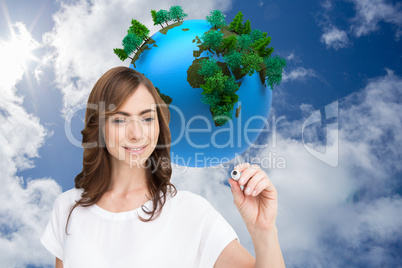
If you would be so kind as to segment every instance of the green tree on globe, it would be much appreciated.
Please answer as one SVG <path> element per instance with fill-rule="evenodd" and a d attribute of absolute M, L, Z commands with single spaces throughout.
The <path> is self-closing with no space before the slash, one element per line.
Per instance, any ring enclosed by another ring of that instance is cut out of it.
<path fill-rule="evenodd" d="M 206 16 L 206 20 L 216 29 L 226 25 L 225 16 L 220 10 L 214 10 L 210 12 L 210 14 Z"/>
<path fill-rule="evenodd" d="M 201 162 L 206 166 L 217 165 L 210 162 L 215 157 L 228 161 L 251 146 L 265 127 L 272 101 L 272 88 L 280 84 L 286 61 L 278 55 L 272 57 L 273 47 L 269 47 L 271 39 L 265 32 L 252 28 L 249 19 L 243 24 L 243 15 L 240 11 L 227 27 L 224 14 L 218 10 L 211 11 L 205 20 L 184 20 L 187 15 L 180 6 L 173 6 L 168 10 L 150 10 L 154 25 L 160 25 L 162 29 L 150 37 L 148 29 L 138 21 L 133 19 L 127 35 L 122 42 L 123 49 L 119 48 L 112 49 L 120 60 L 131 59 L 130 67 L 135 69 L 146 75 L 154 84 L 162 98 L 171 110 L 171 120 L 170 125 L 172 137 L 171 150 L 173 154 L 172 161 L 179 165 L 196 167 Z M 209 162 L 204 159 L 198 161 L 197 154 L 210 158 Z M 168 21 L 176 21 L 169 25 Z"/>

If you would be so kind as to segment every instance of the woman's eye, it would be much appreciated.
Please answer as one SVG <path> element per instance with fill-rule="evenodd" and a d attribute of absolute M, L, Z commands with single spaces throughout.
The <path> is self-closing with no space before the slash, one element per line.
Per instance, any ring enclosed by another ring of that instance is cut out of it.
<path fill-rule="evenodd" d="M 120 124 L 125 122 L 125 120 L 123 119 L 115 119 L 114 118 L 113 123 Z"/>
<path fill-rule="evenodd" d="M 148 118 L 143 120 L 147 121 L 145 122 L 150 122 L 154 120 L 154 118 Z"/>
<path fill-rule="evenodd" d="M 113 123 L 118 124 L 125 124 L 127 122 L 126 119 L 122 118 L 117 118 L 119 119 L 115 119 L 114 118 Z M 145 121 L 147 123 L 149 123 L 155 119 L 153 118 L 147 118 L 142 120 Z"/>

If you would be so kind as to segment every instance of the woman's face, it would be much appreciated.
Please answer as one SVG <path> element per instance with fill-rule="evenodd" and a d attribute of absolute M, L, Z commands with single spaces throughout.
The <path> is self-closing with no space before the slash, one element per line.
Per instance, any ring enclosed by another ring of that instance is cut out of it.
<path fill-rule="evenodd" d="M 118 161 L 118 163 L 127 164 L 131 166 L 145 167 L 146 163 L 146 159 L 150 156 L 156 147 L 159 135 L 159 125 L 157 113 L 157 105 L 153 97 L 144 85 L 140 84 L 135 92 L 131 95 L 117 112 L 117 113 L 107 118 L 105 124 L 105 144 L 108 151 L 112 157 L 113 162 Z"/>

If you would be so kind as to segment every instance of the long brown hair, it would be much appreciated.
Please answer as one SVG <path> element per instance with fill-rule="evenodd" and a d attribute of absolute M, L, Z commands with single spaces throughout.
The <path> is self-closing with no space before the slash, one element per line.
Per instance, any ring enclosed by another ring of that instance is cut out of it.
<path fill-rule="evenodd" d="M 86 207 L 93 205 L 99 200 L 106 191 L 110 182 L 111 170 L 110 155 L 105 146 L 105 140 L 101 130 L 104 126 L 105 122 L 109 116 L 113 115 L 136 90 L 140 84 L 144 85 L 152 95 L 156 103 L 160 131 L 156 147 L 147 160 L 147 186 L 153 201 L 153 210 L 149 211 L 145 211 L 142 205 L 142 210 L 147 214 L 151 214 L 150 218 L 145 219 L 138 215 L 140 221 L 147 222 L 158 217 L 166 201 L 166 194 L 168 190 L 172 190 L 171 195 L 178 193 L 175 187 L 170 181 L 172 170 L 170 156 L 170 152 L 171 136 L 169 127 L 170 115 L 169 109 L 167 105 L 162 99 L 150 80 L 137 71 L 127 67 L 115 67 L 106 72 L 95 84 L 89 96 L 86 109 L 85 120 L 85 127 L 81 132 L 83 137 L 82 141 L 82 145 L 84 149 L 83 156 L 83 167 L 82 172 L 77 175 L 75 179 L 75 188 L 81 188 L 84 190 L 80 199 L 71 207 L 66 226 L 66 234 L 68 224 L 72 211 L 79 205 Z M 157 212 L 158 203 L 161 206 Z"/>

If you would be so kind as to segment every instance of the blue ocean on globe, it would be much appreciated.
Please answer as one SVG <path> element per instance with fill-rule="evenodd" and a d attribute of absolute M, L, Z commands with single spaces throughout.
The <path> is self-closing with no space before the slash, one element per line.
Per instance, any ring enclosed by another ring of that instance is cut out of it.
<path fill-rule="evenodd" d="M 221 126 L 216 126 L 212 118 L 209 105 L 202 103 L 202 88 L 192 88 L 187 79 L 187 70 L 194 60 L 201 57 L 212 56 L 223 62 L 222 58 L 215 55 L 208 51 L 204 51 L 199 57 L 194 57 L 192 52 L 198 50 L 197 42 L 193 42 L 197 35 L 199 39 L 203 34 L 211 29 L 211 25 L 206 20 L 184 20 L 182 24 L 171 29 L 165 34 L 158 32 L 151 36 L 156 45 L 141 53 L 140 57 L 130 67 L 146 75 L 162 93 L 172 98 L 172 102 L 169 107 L 171 118 L 169 125 L 172 139 L 170 156 L 172 163 L 182 166 L 203 168 L 223 164 L 235 158 L 252 145 L 263 130 L 270 112 L 272 100 L 272 91 L 269 86 L 263 86 L 257 71 L 251 76 L 247 75 L 237 81 L 243 82 L 236 93 L 239 97 L 239 101 L 235 104 L 232 115 L 232 119 Z M 240 111 L 236 117 L 236 111 L 240 107 Z"/>

